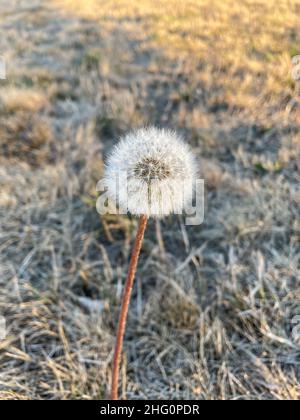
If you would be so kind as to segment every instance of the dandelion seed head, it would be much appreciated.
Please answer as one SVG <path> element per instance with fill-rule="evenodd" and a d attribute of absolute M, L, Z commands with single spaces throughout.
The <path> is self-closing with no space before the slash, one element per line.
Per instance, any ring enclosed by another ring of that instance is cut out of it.
<path fill-rule="evenodd" d="M 105 172 L 104 181 L 109 197 L 114 200 L 120 209 L 125 212 L 129 212 L 134 215 L 163 216 L 173 213 L 181 214 L 185 208 L 192 200 L 194 183 L 196 176 L 196 166 L 194 157 L 188 145 L 173 131 L 151 127 L 136 130 L 124 136 L 114 148 L 107 161 Z"/>

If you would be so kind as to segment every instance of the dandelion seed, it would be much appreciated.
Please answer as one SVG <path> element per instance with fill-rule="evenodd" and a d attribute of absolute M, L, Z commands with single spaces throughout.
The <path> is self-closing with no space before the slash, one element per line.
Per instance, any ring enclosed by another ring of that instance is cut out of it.
<path fill-rule="evenodd" d="M 163 216 L 173 213 L 180 215 L 192 199 L 194 181 L 196 173 L 196 167 L 194 158 L 187 144 L 176 134 L 168 130 L 161 130 L 153 127 L 145 129 L 139 129 L 125 136 L 113 150 L 107 163 L 104 182 L 111 199 L 117 199 L 117 203 L 122 212 L 129 212 L 134 215 Z M 118 183 L 118 179 L 121 179 L 121 174 L 125 175 L 127 183 Z"/>

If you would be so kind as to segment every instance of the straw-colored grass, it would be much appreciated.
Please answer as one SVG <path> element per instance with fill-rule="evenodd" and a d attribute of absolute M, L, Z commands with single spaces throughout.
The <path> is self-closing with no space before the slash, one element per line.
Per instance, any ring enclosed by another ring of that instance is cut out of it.
<path fill-rule="evenodd" d="M 0 342 L 0 399 L 104 399 L 109 390 L 114 339 L 122 286 L 126 275 L 129 253 L 137 221 L 126 217 L 99 217 L 95 211 L 96 183 L 102 173 L 103 159 L 119 136 L 132 127 L 151 124 L 174 128 L 184 135 L 198 157 L 201 172 L 206 181 L 206 217 L 202 227 L 185 227 L 180 217 L 164 219 L 160 230 L 152 220 L 147 232 L 130 312 L 121 379 L 122 398 L 213 399 L 299 399 L 300 340 L 295 333 L 300 313 L 300 193 L 299 189 L 300 117 L 296 85 L 291 76 L 291 56 L 300 53 L 299 17 L 300 3 L 296 0 L 197 1 L 103 0 L 11 1 L 0 0 L 0 52 L 7 61 L 8 79 L 0 82 L 0 313 L 7 320 L 7 338 Z"/>

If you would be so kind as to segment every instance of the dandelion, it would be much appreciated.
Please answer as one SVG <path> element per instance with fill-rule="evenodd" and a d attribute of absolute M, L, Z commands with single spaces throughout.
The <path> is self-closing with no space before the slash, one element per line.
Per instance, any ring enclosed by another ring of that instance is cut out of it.
<path fill-rule="evenodd" d="M 137 266 L 147 222 L 149 217 L 162 217 L 171 214 L 182 214 L 187 205 L 192 201 L 194 180 L 196 175 L 196 167 L 194 158 L 187 144 L 174 132 L 167 130 L 162 130 L 153 127 L 137 130 L 125 136 L 113 150 L 107 162 L 104 179 L 108 195 L 123 212 L 127 212 L 140 217 L 138 229 L 131 258 L 123 296 L 118 327 L 113 366 L 111 397 L 112 401 L 118 399 L 118 384 L 120 363 L 127 316 Z M 121 174 L 125 174 L 121 181 Z"/>
<path fill-rule="evenodd" d="M 116 201 L 122 212 L 138 215 L 155 216 L 159 217 L 168 215 L 172 213 L 181 214 L 192 199 L 192 187 L 195 176 L 195 163 L 194 158 L 187 144 L 174 132 L 167 130 L 161 130 L 153 127 L 146 129 L 140 129 L 126 135 L 114 149 L 107 162 L 104 183 L 111 198 Z M 118 182 L 121 178 L 122 182 Z"/>

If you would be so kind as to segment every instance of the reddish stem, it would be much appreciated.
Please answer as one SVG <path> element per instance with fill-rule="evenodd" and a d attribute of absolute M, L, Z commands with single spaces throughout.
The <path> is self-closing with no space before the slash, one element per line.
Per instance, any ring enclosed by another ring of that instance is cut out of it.
<path fill-rule="evenodd" d="M 121 356 L 122 351 L 128 311 L 130 301 L 139 257 L 144 236 L 145 231 L 147 224 L 148 218 L 143 214 L 140 218 L 138 230 L 136 236 L 135 243 L 133 249 L 123 295 L 121 308 L 118 325 L 115 349 L 113 365 L 112 377 L 111 394 L 111 400 L 118 400 L 118 389 L 119 375 Z"/>

